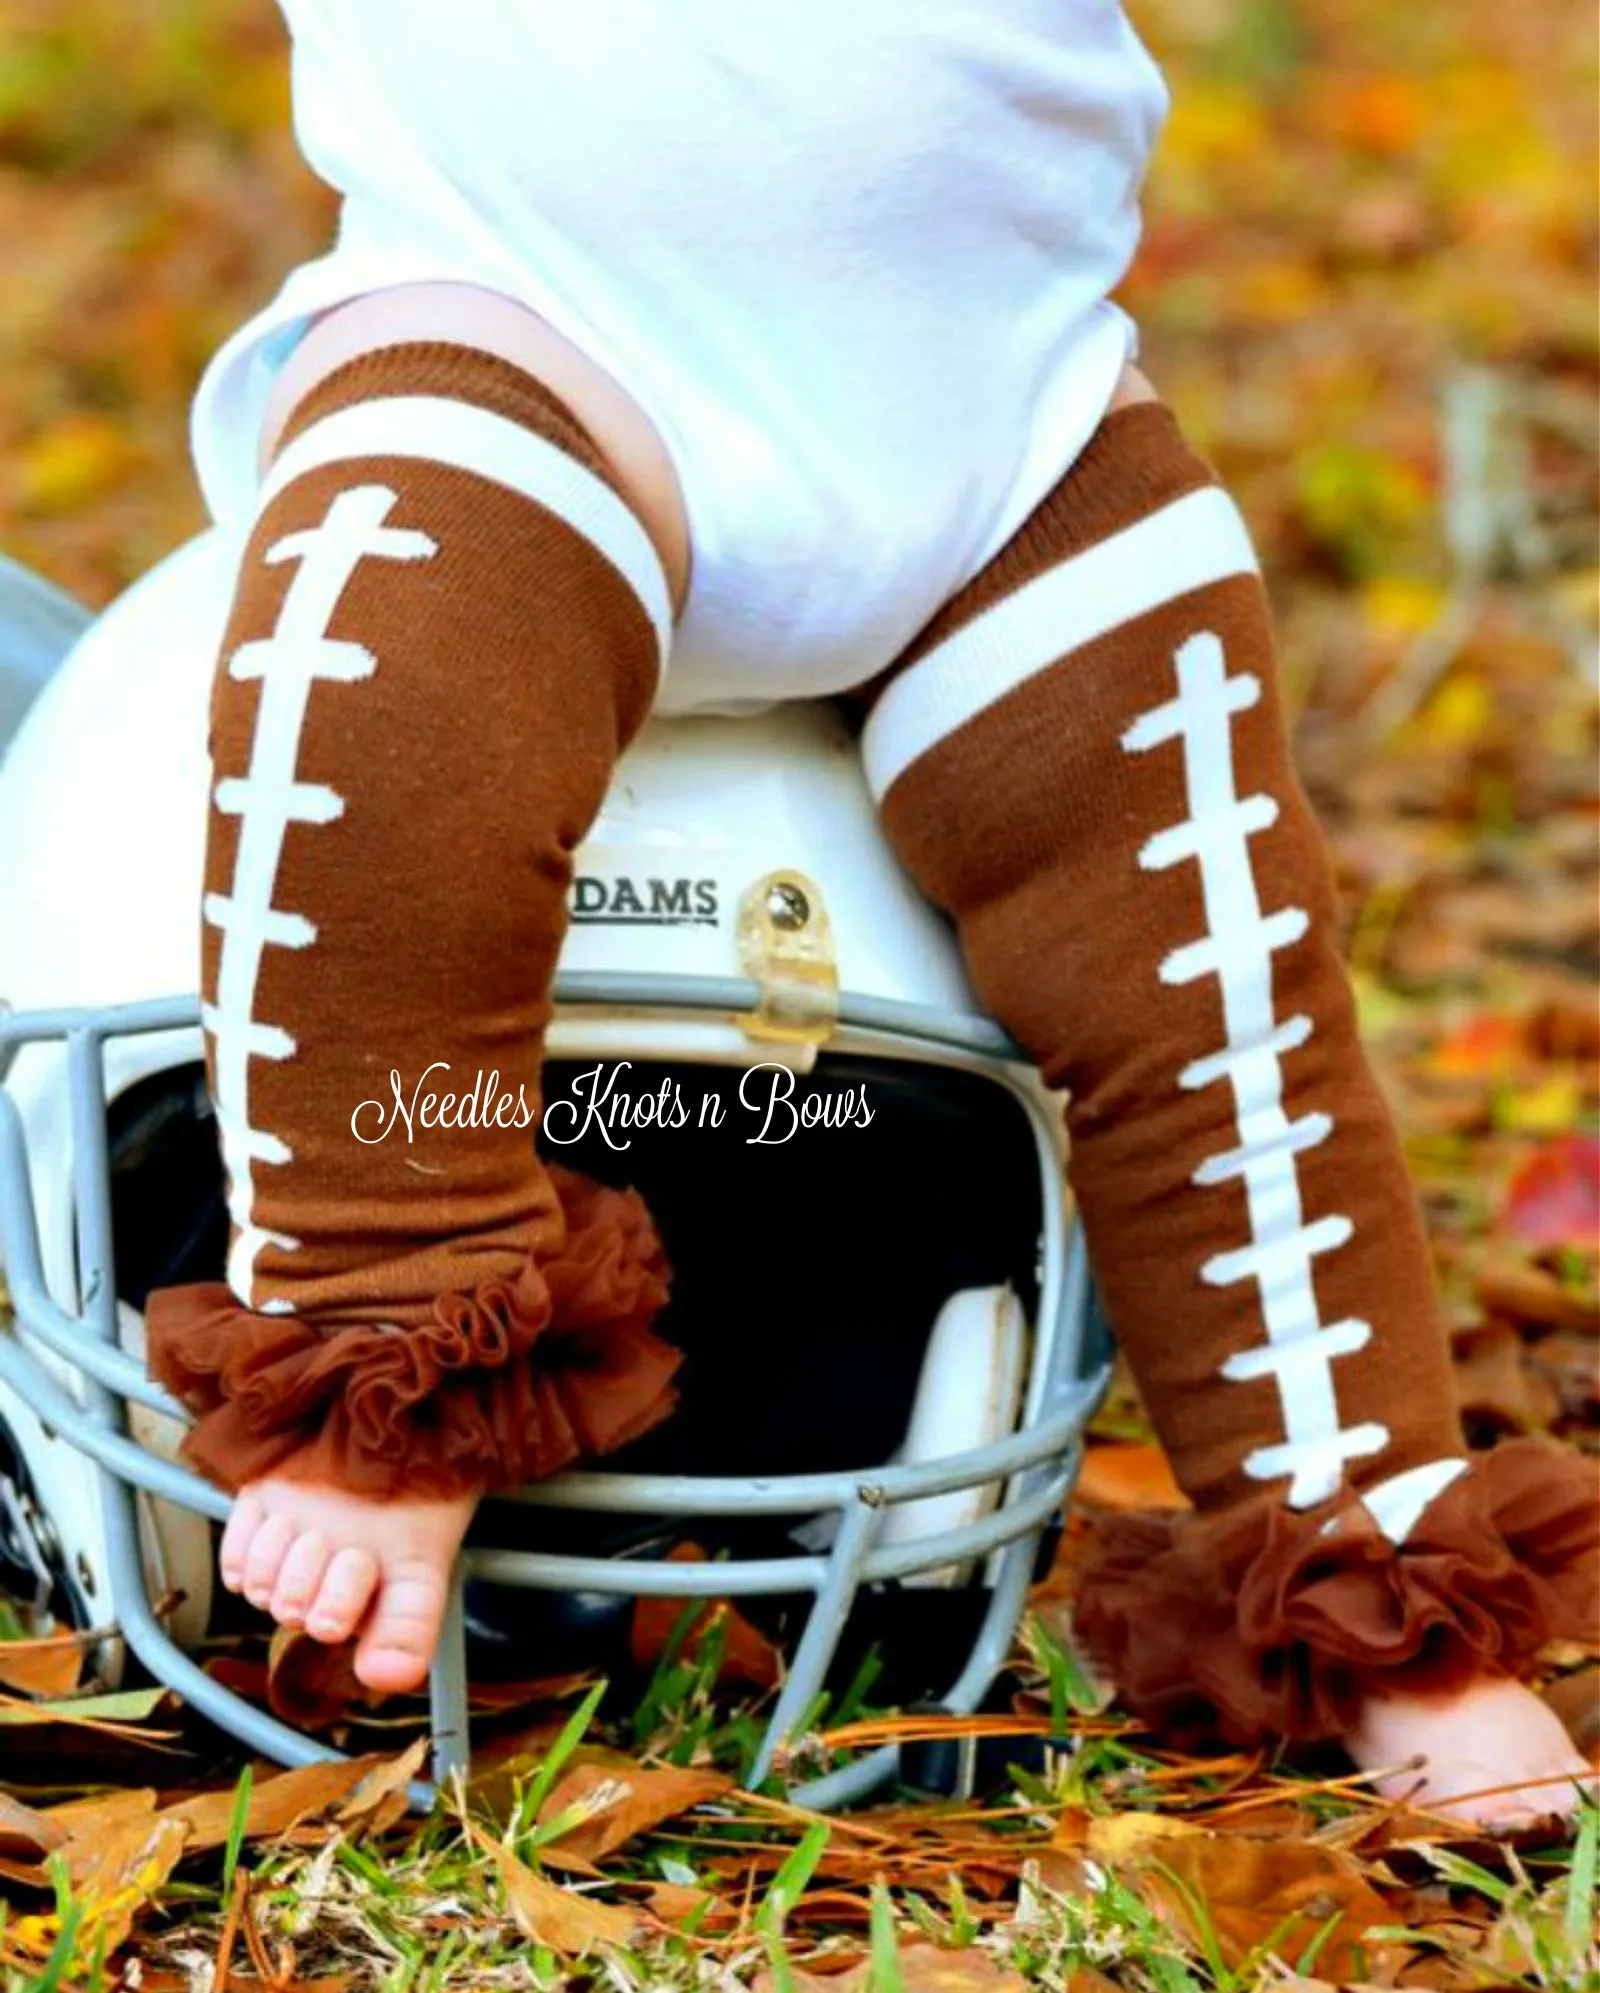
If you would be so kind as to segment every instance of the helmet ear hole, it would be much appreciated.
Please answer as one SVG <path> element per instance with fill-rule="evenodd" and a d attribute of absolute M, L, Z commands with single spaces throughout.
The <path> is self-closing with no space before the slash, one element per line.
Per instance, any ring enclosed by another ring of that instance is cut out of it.
<path fill-rule="evenodd" d="M 108 1110 L 108 1151 L 111 1183 L 113 1240 L 119 1299 L 141 1313 L 152 1289 L 221 1278 L 226 1264 L 228 1225 L 222 1159 L 204 1065 L 193 1063 L 144 1078 L 121 1093 Z"/>

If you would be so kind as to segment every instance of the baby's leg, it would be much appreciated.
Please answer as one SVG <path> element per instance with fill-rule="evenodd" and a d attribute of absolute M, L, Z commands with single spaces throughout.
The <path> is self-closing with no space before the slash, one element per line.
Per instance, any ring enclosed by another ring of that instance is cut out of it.
<path fill-rule="evenodd" d="M 1566 1452 L 1525 1442 L 1468 1463 L 1425 1237 L 1391 1119 L 1363 1054 L 1335 939 L 1335 899 L 1321 838 L 1289 760 L 1265 597 L 1241 517 L 1160 404 L 1134 387 L 1016 539 L 923 632 L 876 698 L 861 743 L 888 838 L 922 888 L 953 915 L 977 994 L 1036 1058 L 1049 1085 L 1069 1089 L 1070 1175 L 1109 1312 L 1195 1515 L 1110 1536 L 1082 1591 L 1079 1630 L 1137 1711 L 1171 1730 L 1208 1726 L 1234 1739 L 1343 1736 L 1369 1765 L 1403 1745 L 1430 1750 L 1434 1802 L 1474 1784 L 1582 1770 L 1553 1720 L 1514 1679 L 1552 1631 L 1592 1632 L 1597 1527 L 1592 1476 Z M 1490 1696 L 1503 1718 L 1508 1697 L 1520 1715 L 1488 1750 L 1466 1713 Z"/>
<path fill-rule="evenodd" d="M 197 1467 L 241 1495 L 223 1544 L 223 1575 L 284 1620 L 336 1640 L 366 1621 L 356 1672 L 372 1687 L 397 1690 L 420 1681 L 435 1645 L 449 1567 L 477 1496 L 621 1444 L 669 1411 L 675 1355 L 649 1333 L 668 1270 L 639 1201 L 542 1168 L 533 1146 L 549 985 L 562 938 L 572 857 L 604 795 L 616 757 L 648 712 L 666 656 L 672 613 L 665 565 L 613 466 L 563 400 L 502 354 L 440 339 L 397 338 L 345 359 L 303 386 L 275 442 L 214 679 L 202 971 L 208 1056 L 233 1216 L 227 1283 L 163 1291 L 149 1301 L 151 1368 L 200 1415 L 186 1448 Z"/>

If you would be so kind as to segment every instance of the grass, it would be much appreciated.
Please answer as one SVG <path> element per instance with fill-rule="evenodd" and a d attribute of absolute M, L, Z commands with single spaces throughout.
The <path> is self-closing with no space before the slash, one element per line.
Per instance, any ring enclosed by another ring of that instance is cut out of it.
<path fill-rule="evenodd" d="M 1034 1627 L 1026 1641 L 1060 1746 L 981 1805 L 903 1800 L 833 1821 L 739 1790 L 633 1839 L 591 1875 L 573 1867 L 561 1843 L 596 1807 L 549 1804 L 575 1766 L 599 1761 L 627 1776 L 619 1740 L 656 1765 L 674 1762 L 691 1735 L 703 1767 L 709 1738 L 738 1732 L 695 1654 L 680 1645 L 670 1688 L 652 1681 L 638 1709 L 599 1729 L 602 1684 L 593 1686 L 539 1757 L 486 1797 L 459 1782 L 432 1811 L 367 1837 L 333 1822 L 252 1847 L 245 1831 L 256 1777 L 240 1775 L 224 1845 L 188 1864 L 138 1915 L 132 1939 L 109 1964 L 105 1907 L 76 1895 L 58 1858 L 50 1912 L 0 1921 L 0 1993 L 116 1993 L 137 1987 L 214 1992 L 226 1956 L 233 1984 L 367 1993 L 531 1993 L 564 1988 L 700 1993 L 761 1983 L 764 1993 L 807 1993 L 818 1966 L 853 1967 L 849 1993 L 958 1993 L 1020 1981 L 1050 1993 L 1239 1993 L 1311 1982 L 1337 1953 L 1338 1902 L 1295 1911 L 1249 1942 L 1174 1864 L 1185 1839 L 1247 1802 L 1298 1808 L 1299 1832 L 1277 1837 L 1312 1851 L 1335 1846 L 1377 1817 L 1354 1781 L 1298 1781 L 1272 1766 L 1241 1758 L 1186 1762 L 1142 1748 L 1114 1724 L 1083 1709 L 1071 1657 Z M 1516 1993 L 1600 1993 L 1595 1927 L 1600 1873 L 1600 1808 L 1587 1806 L 1570 1846 L 1522 1852 L 1413 1841 L 1403 1882 L 1374 1858 L 1349 1869 L 1398 1913 L 1360 1935 L 1373 1957 L 1403 1946 L 1409 1985 L 1516 1989 Z M 620 1934 L 592 1950 L 543 1918 L 550 1905 L 614 1920 Z"/>

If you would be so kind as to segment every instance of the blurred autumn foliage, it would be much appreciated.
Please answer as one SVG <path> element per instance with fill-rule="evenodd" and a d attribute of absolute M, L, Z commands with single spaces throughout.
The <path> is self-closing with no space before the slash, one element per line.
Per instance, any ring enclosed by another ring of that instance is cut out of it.
<path fill-rule="evenodd" d="M 1594 232 L 1594 29 L 1591 11 L 1568 0 L 1421 0 L 1133 0 L 1133 16 L 1172 76 L 1175 104 L 1149 189 L 1147 242 L 1125 294 L 1145 328 L 1147 363 L 1200 442 L 1234 481 L 1277 571 L 1355 584 L 1361 622 L 1344 640 L 1369 646 L 1372 667 L 1431 616 L 1441 584 L 1439 399 L 1446 367 L 1466 360 L 1592 388 L 1596 359 Z M 203 523 L 186 458 L 186 404 L 203 361 L 296 260 L 318 249 L 334 222 L 334 201 L 301 164 L 290 136 L 286 30 L 270 0 L 5 0 L 0 22 L 0 529 L 7 549 L 98 604 Z"/>

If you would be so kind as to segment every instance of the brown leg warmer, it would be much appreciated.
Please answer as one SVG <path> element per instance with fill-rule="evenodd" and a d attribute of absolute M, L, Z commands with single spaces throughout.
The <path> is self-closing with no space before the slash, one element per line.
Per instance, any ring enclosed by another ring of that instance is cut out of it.
<path fill-rule="evenodd" d="M 522 1483 L 630 1439 L 670 1411 L 676 1354 L 650 1332 L 669 1271 L 641 1201 L 541 1164 L 534 1151 L 549 987 L 564 931 L 572 855 L 602 801 L 615 760 L 649 711 L 671 631 L 660 561 L 587 434 L 554 396 L 510 363 L 464 346 L 421 341 L 372 351 L 334 371 L 299 404 L 264 483 L 214 681 L 203 948 L 206 1045 L 233 1217 L 227 1282 L 158 1292 L 149 1302 L 150 1368 L 199 1415 L 186 1450 L 199 1469 L 230 1488 L 281 1467 L 368 1494 L 447 1494 Z"/>
<path fill-rule="evenodd" d="M 1138 1712 L 1174 1730 L 1217 1730 L 1232 1738 L 1338 1735 L 1374 1682 L 1442 1685 L 1487 1668 L 1520 1669 L 1553 1631 L 1594 1632 L 1597 1526 L 1594 1476 L 1570 1453 L 1523 1441 L 1469 1462 L 1462 1442 L 1426 1241 L 1391 1121 L 1363 1053 L 1334 935 L 1335 901 L 1321 839 L 1289 759 L 1264 593 L 1239 513 L 1159 403 L 1113 412 L 1079 462 L 1003 552 L 936 618 L 879 689 L 861 742 L 888 839 L 921 887 L 953 916 L 977 993 L 1069 1097 L 1070 1175 L 1112 1321 L 1195 1514 L 1112 1529 L 1084 1585 L 1078 1628 Z"/>

